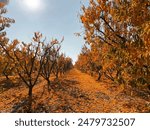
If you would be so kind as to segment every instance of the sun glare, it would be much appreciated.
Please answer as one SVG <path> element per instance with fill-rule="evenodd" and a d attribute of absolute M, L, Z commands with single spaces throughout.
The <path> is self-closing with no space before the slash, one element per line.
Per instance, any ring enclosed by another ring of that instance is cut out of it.
<path fill-rule="evenodd" d="M 30 9 L 35 10 L 39 9 L 41 5 L 41 4 L 40 0 L 24 0 L 25 5 Z"/>

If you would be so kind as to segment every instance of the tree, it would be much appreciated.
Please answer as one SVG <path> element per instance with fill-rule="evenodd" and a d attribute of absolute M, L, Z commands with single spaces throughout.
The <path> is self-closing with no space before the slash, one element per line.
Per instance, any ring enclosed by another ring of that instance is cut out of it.
<path fill-rule="evenodd" d="M 90 45 L 91 49 L 91 53 L 95 54 L 93 53 L 96 47 L 99 52 L 99 56 L 101 56 L 98 61 L 103 67 L 104 75 L 113 81 L 116 81 L 120 83 L 125 83 L 129 84 L 133 86 L 148 86 L 150 82 L 150 78 L 148 74 L 150 71 L 150 63 L 148 59 L 150 58 L 150 45 L 149 41 L 150 33 L 150 2 L 149 0 L 135 0 L 131 1 L 125 0 L 110 0 L 112 1 L 104 0 L 90 0 L 90 3 L 88 7 L 83 6 L 82 9 L 83 11 L 81 15 L 81 20 L 85 29 L 85 38 L 86 42 Z M 94 58 L 95 55 L 91 57 Z"/>
<path fill-rule="evenodd" d="M 6 36 L 5 28 L 10 27 L 11 24 L 15 22 L 15 20 L 13 19 L 8 18 L 3 16 L 3 15 L 7 13 L 7 10 L 3 7 L 5 7 L 5 5 L 9 2 L 7 1 L 3 2 L 0 2 L 0 46 L 9 46 L 9 42 L 8 44 L 9 39 Z M 11 73 L 12 75 L 13 65 L 12 63 L 11 63 L 6 55 L 4 50 L 0 47 L 0 65 L 1 71 L 0 69 L 0 74 L 5 76 L 8 81 L 9 77 L 8 77 Z"/>
<path fill-rule="evenodd" d="M 48 86 L 48 90 L 50 90 L 50 77 L 54 68 L 54 67 L 56 64 L 57 56 L 59 52 L 60 48 L 61 47 L 57 44 L 60 44 L 63 40 L 59 43 L 59 41 L 55 39 L 56 40 L 52 40 L 49 44 L 44 45 L 44 53 L 45 53 L 44 57 L 45 57 L 42 64 L 41 75 L 47 82 Z M 57 45 L 56 47 L 53 45 Z"/>
<path fill-rule="evenodd" d="M 72 59 L 70 57 L 66 57 L 65 60 L 65 62 L 63 70 L 63 74 L 68 71 L 72 69 L 73 67 Z"/>
<path fill-rule="evenodd" d="M 81 53 L 78 57 L 78 61 L 76 63 L 76 67 L 80 70 L 85 73 L 89 71 L 87 70 L 90 70 L 89 66 L 90 67 L 91 56 L 90 53 L 90 48 L 89 50 L 85 44 L 82 48 Z"/>
<path fill-rule="evenodd" d="M 42 34 L 38 32 L 36 33 L 35 33 L 33 38 L 33 42 L 27 44 L 23 42 L 22 43 L 17 40 L 14 40 L 11 44 L 11 46 L 2 46 L 3 49 L 9 58 L 9 60 L 13 62 L 15 65 L 15 70 L 16 72 L 29 89 L 28 94 L 28 112 L 31 112 L 32 110 L 32 102 L 33 88 L 36 84 L 40 75 L 43 63 L 50 47 L 49 47 L 44 51 L 43 52 L 44 42 L 45 40 L 42 41 Z"/>
<path fill-rule="evenodd" d="M 61 75 L 68 71 L 68 70 L 72 69 L 73 65 L 72 63 L 72 59 L 70 57 L 66 57 L 65 54 L 61 53 L 60 55 L 58 52 L 55 68 L 54 66 L 53 72 L 56 78 L 57 81 L 60 74 Z"/>

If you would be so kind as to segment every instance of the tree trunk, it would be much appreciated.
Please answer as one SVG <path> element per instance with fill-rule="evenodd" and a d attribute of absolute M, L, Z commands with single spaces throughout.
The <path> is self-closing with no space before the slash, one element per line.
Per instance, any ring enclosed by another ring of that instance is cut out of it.
<path fill-rule="evenodd" d="M 32 91 L 33 87 L 31 86 L 29 87 L 28 100 L 28 112 L 31 113 L 32 111 Z"/>
<path fill-rule="evenodd" d="M 100 71 L 99 70 L 98 75 L 97 81 L 100 81 L 102 75 Z"/>
<path fill-rule="evenodd" d="M 124 81 L 122 75 L 122 71 L 120 70 L 118 70 L 116 76 L 117 80 L 119 83 L 120 84 L 124 83 Z"/>
<path fill-rule="evenodd" d="M 6 78 L 8 80 L 10 80 L 7 73 L 6 74 L 4 69 L 3 74 Z"/>
<path fill-rule="evenodd" d="M 59 70 L 58 72 L 57 70 L 56 75 L 56 79 L 58 79 Z"/>
<path fill-rule="evenodd" d="M 107 74 L 106 70 L 104 73 L 104 75 L 105 77 L 113 81 L 114 81 L 114 79 L 111 75 Z"/>
<path fill-rule="evenodd" d="M 7 65 L 5 67 L 3 71 L 3 75 L 5 76 L 7 80 L 10 80 L 7 73 L 7 69 L 9 65 L 9 63 L 7 63 Z"/>
<path fill-rule="evenodd" d="M 51 83 L 49 79 L 47 79 L 48 91 L 50 91 L 50 89 Z"/>
<path fill-rule="evenodd" d="M 6 79 L 9 80 L 10 80 L 8 76 L 8 75 L 5 74 Z"/>

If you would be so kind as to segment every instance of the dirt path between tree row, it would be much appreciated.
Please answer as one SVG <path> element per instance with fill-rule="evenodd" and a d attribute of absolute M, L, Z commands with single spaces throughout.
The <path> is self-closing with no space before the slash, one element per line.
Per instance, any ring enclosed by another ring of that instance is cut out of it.
<path fill-rule="evenodd" d="M 150 97 L 146 94 L 141 96 L 134 94 L 131 96 L 130 94 L 126 94 L 123 90 L 124 90 L 123 86 L 118 86 L 112 83 L 105 80 L 100 81 L 102 82 L 97 82 L 94 78 L 86 74 L 82 73 L 76 69 L 73 69 L 59 79 L 61 80 L 60 81 L 56 83 L 52 83 L 52 87 L 53 89 L 54 90 L 49 93 L 45 91 L 42 96 L 43 88 L 43 87 L 47 85 L 45 81 L 40 82 L 37 86 L 35 86 L 33 93 L 34 95 L 33 112 L 87 112 L 92 113 L 101 112 L 99 113 L 107 112 L 111 112 L 115 113 L 122 112 L 150 112 Z M 22 86 L 18 88 L 13 88 L 6 91 L 0 94 L 0 112 L 24 112 L 25 108 L 24 104 L 26 100 L 27 96 L 27 88 L 26 88 Z"/>

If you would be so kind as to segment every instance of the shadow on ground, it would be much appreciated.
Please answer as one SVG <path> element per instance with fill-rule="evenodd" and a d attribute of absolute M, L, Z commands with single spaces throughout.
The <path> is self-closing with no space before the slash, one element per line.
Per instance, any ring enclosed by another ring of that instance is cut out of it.
<path fill-rule="evenodd" d="M 5 91 L 9 90 L 9 89 L 21 86 L 21 83 L 19 79 L 18 80 L 17 78 L 15 82 L 10 79 L 3 79 L 5 80 L 1 80 L 0 83 L 0 93 L 3 93 Z"/>
<path fill-rule="evenodd" d="M 66 97 L 67 96 L 72 97 L 70 98 L 77 99 L 90 100 L 87 95 L 76 87 L 76 86 L 80 84 L 75 80 L 72 80 L 62 79 L 58 81 L 55 81 L 51 82 L 51 89 L 48 93 L 48 89 L 45 90 L 43 94 L 41 90 L 42 97 L 41 95 L 39 99 L 39 95 L 36 94 L 38 93 L 33 93 L 33 99 L 32 112 L 35 113 L 40 113 L 42 112 L 47 113 L 54 112 L 52 113 L 59 112 L 76 112 L 72 107 L 70 103 Z M 14 113 L 27 113 L 28 111 L 28 101 L 26 97 L 19 102 L 15 104 L 14 105 L 11 112 Z M 50 103 L 51 101 L 51 105 Z M 41 89 L 42 91 L 42 88 Z"/>

